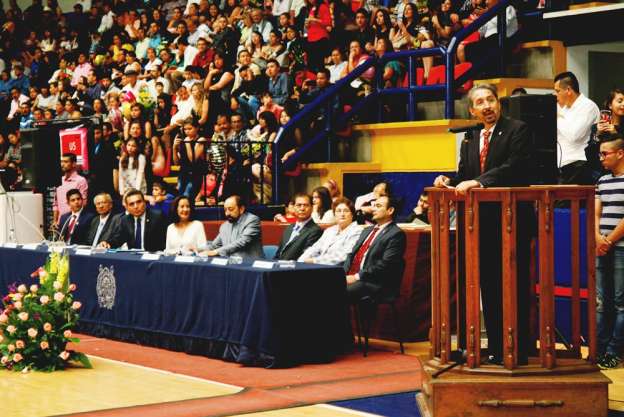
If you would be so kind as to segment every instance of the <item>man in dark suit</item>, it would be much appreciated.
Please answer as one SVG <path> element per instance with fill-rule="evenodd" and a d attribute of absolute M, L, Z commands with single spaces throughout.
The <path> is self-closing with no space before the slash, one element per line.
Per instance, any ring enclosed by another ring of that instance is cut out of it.
<path fill-rule="evenodd" d="M 397 200 L 390 196 L 379 196 L 373 204 L 373 220 L 376 224 L 363 230 L 360 237 L 345 261 L 344 268 L 346 273 L 347 289 L 350 300 L 354 303 L 367 295 L 374 300 L 376 296 L 383 295 L 385 291 L 391 290 L 392 283 L 403 272 L 404 264 L 403 258 L 406 246 L 406 234 L 394 223 L 393 218 L 397 209 Z"/>
<path fill-rule="evenodd" d="M 470 113 L 484 125 L 484 129 L 468 132 L 461 146 L 458 173 L 453 179 L 441 175 L 435 179 L 434 186 L 438 187 L 455 186 L 456 194 L 465 195 L 470 189 L 478 187 L 522 186 L 531 184 L 530 165 L 531 142 L 528 127 L 525 123 L 501 116 L 500 105 L 495 87 L 487 83 L 472 88 L 468 95 Z M 502 312 L 501 208 L 499 203 L 480 203 L 480 276 L 483 310 L 488 338 L 489 361 L 499 365 L 502 361 L 502 340 L 503 335 Z M 529 278 L 530 242 L 534 227 L 534 214 L 530 204 L 523 203 L 518 205 L 517 216 L 517 237 L 516 248 L 518 271 L 517 277 L 518 305 L 518 364 L 524 364 L 528 361 L 529 339 Z"/>
<path fill-rule="evenodd" d="M 88 244 L 87 239 L 87 235 L 90 223 L 94 215 L 84 209 L 84 202 L 82 195 L 78 189 L 69 189 L 66 194 L 67 202 L 71 210 L 61 216 L 59 222 L 59 238 L 69 244 L 75 244 L 84 245 Z"/>
<path fill-rule="evenodd" d="M 311 219 L 312 209 L 312 199 L 310 195 L 303 193 L 299 193 L 295 195 L 295 215 L 297 219 L 295 223 L 286 228 L 284 232 L 279 246 L 275 255 L 275 259 L 284 260 L 297 260 L 305 250 L 316 242 L 322 236 L 322 229 Z"/>
<path fill-rule="evenodd" d="M 111 195 L 107 193 L 100 193 L 94 197 L 94 204 L 98 215 L 94 217 L 90 224 L 87 236 L 87 243 L 93 247 L 95 247 L 101 242 L 110 240 L 114 229 L 112 212 L 113 202 Z"/>
<path fill-rule="evenodd" d="M 110 240 L 101 242 L 99 246 L 117 248 L 126 243 L 129 249 L 139 249 L 152 252 L 164 250 L 166 241 L 166 233 L 167 223 L 163 215 L 159 211 L 147 208 L 145 197 L 141 191 L 137 190 L 130 190 L 124 195 L 125 206 L 128 214 L 122 217 L 120 223 L 115 228 Z"/>

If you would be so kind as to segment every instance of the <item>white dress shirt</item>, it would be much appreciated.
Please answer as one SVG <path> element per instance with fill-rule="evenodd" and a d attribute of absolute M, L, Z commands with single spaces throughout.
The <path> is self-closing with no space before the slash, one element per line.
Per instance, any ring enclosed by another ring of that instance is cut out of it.
<path fill-rule="evenodd" d="M 98 243 L 98 240 L 106 223 L 110 216 L 110 213 L 104 217 L 99 216 L 99 223 L 94 239 L 92 243 L 92 247 L 96 247 Z"/>
<path fill-rule="evenodd" d="M 598 106 L 592 101 L 581 93 L 570 107 L 557 105 L 557 120 L 558 166 L 562 167 L 577 161 L 586 161 L 585 149 L 590 139 L 592 125 L 599 122 L 600 112 Z"/>
<path fill-rule="evenodd" d="M 480 133 L 479 146 L 479 151 L 480 153 L 483 149 L 484 143 L 484 134 L 486 131 L 490 131 L 489 142 L 490 145 L 493 139 L 493 133 L 496 126 L 496 124 L 489 129 L 482 129 Z"/>

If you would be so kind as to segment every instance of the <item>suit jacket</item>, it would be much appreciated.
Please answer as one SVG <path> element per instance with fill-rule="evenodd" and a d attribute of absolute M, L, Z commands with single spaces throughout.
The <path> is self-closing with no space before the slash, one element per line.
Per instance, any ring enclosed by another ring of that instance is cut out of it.
<path fill-rule="evenodd" d="M 97 242 L 94 242 L 95 237 L 100 223 L 100 215 L 95 215 L 90 224 L 87 234 L 87 245 L 92 245 L 95 243 L 96 245 L 103 241 L 107 241 L 107 242 L 111 239 L 114 229 L 113 218 L 114 220 L 115 215 L 111 212 L 108 217 L 98 238 Z"/>
<path fill-rule="evenodd" d="M 404 254 L 406 246 L 406 237 L 405 232 L 398 227 L 396 223 L 392 222 L 383 228 L 375 238 L 369 248 L 359 273 L 360 280 L 368 289 L 374 293 L 380 293 L 386 290 L 391 291 L 394 283 L 401 278 L 404 267 Z M 344 266 L 345 272 L 348 272 L 355 257 L 359 249 L 366 240 L 375 226 L 370 226 L 363 230 L 353 249 L 345 261 Z"/>
<path fill-rule="evenodd" d="M 166 241 L 166 233 L 167 223 L 161 212 L 148 207 L 146 210 L 145 226 L 143 241 L 143 246 L 145 250 L 150 252 L 161 251 L 165 249 Z M 126 243 L 129 249 L 136 249 L 137 247 L 135 240 L 135 219 L 130 213 L 122 216 L 118 224 L 112 234 L 112 238 L 108 242 L 113 248 L 117 248 Z"/>
<path fill-rule="evenodd" d="M 259 258 L 264 258 L 264 253 L 262 244 L 261 227 L 260 218 L 251 213 L 245 211 L 239 218 L 236 223 L 225 222 L 220 226 L 218 235 L 214 241 L 208 245 L 208 249 L 212 250 L 216 249 L 220 256 L 225 256 L 236 255 L 244 257 Z"/>
<path fill-rule="evenodd" d="M 284 232 L 278 248 L 275 255 L 275 259 L 284 260 L 297 260 L 307 248 L 313 245 L 321 236 L 323 231 L 311 218 L 300 231 L 298 235 L 289 243 L 290 237 L 294 229 L 296 223 L 288 226 Z"/>
<path fill-rule="evenodd" d="M 480 130 L 467 132 L 465 138 L 461 144 L 460 159 L 457 175 L 451 179 L 451 185 L 456 185 L 462 181 L 475 179 L 485 187 L 506 186 L 518 186 L 527 185 L 532 182 L 530 166 L 532 145 L 528 127 L 524 122 L 504 117 L 500 117 L 490 138 L 489 150 L 486 158 L 484 172 L 480 173 L 480 155 L 479 142 Z"/>
<path fill-rule="evenodd" d="M 83 208 L 75 224 L 73 232 L 69 240 L 68 244 L 89 245 L 87 236 L 91 221 L 94 215 Z M 69 219 L 72 214 L 71 212 L 67 212 L 60 217 L 59 222 L 61 235 L 61 239 L 64 239 L 65 235 L 68 230 L 70 221 Z"/>

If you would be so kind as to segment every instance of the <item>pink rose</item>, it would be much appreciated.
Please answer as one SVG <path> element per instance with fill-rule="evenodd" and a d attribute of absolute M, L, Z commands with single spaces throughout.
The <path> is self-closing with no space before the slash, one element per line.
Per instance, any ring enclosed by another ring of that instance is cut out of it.
<path fill-rule="evenodd" d="M 64 337 L 66 338 L 70 338 L 72 337 L 72 333 L 71 330 L 65 330 L 63 334 Z"/>
<path fill-rule="evenodd" d="M 38 290 L 38 286 L 35 284 L 34 284 L 30 286 L 30 292 L 32 293 L 36 293 Z"/>
<path fill-rule="evenodd" d="M 12 298 L 13 298 L 14 301 L 18 301 L 22 300 L 23 296 L 23 294 L 19 293 L 15 293 Z"/>
<path fill-rule="evenodd" d="M 38 332 L 37 330 L 33 328 L 29 328 L 27 332 L 28 336 L 32 338 L 35 338 L 37 336 Z"/>
<path fill-rule="evenodd" d="M 24 341 L 20 340 L 17 340 L 15 344 L 17 349 L 22 349 L 26 346 L 25 345 Z"/>
<path fill-rule="evenodd" d="M 14 352 L 15 350 L 15 346 L 14 344 L 11 344 L 7 345 L 7 350 L 10 352 Z"/>
<path fill-rule="evenodd" d="M 70 355 L 69 352 L 65 351 L 64 351 L 60 353 L 59 356 L 61 359 L 66 360 L 68 359 Z"/>
<path fill-rule="evenodd" d="M 27 321 L 29 317 L 28 313 L 26 312 L 22 312 L 18 314 L 18 318 L 23 321 Z"/>
<path fill-rule="evenodd" d="M 3 314 L 0 315 L 0 323 L 7 323 L 9 318 L 8 317 L 7 315 L 3 313 Z"/>
<path fill-rule="evenodd" d="M 62 284 L 60 282 L 56 281 L 53 284 L 53 288 L 58 291 L 59 290 L 62 288 Z"/>
<path fill-rule="evenodd" d="M 16 353 L 13 357 L 13 361 L 16 363 L 21 361 L 23 358 L 23 357 L 20 353 Z"/>
<path fill-rule="evenodd" d="M 42 279 L 46 277 L 48 272 L 43 269 L 41 269 L 38 274 L 40 279 Z"/>
<path fill-rule="evenodd" d="M 19 285 L 18 289 L 17 289 L 19 293 L 25 293 L 27 292 L 27 288 L 24 284 L 20 284 L 22 285 Z"/>
<path fill-rule="evenodd" d="M 2 356 L 1 360 L 0 358 L 0 362 L 3 366 L 4 365 L 8 362 L 8 357 L 6 356 Z"/>
<path fill-rule="evenodd" d="M 81 302 L 77 301 L 74 301 L 72 304 L 71 308 L 75 310 L 77 310 L 81 308 Z"/>
<path fill-rule="evenodd" d="M 46 332 L 50 332 L 52 329 L 52 325 L 50 323 L 46 322 L 43 326 L 44 331 Z"/>
<path fill-rule="evenodd" d="M 49 348 L 49 345 L 47 341 L 42 341 L 40 344 L 40 348 L 43 350 L 45 350 Z"/>
<path fill-rule="evenodd" d="M 19 310 L 22 308 L 22 302 L 20 301 L 16 301 L 14 304 L 15 308 Z"/>
<path fill-rule="evenodd" d="M 44 295 L 40 297 L 40 302 L 43 306 L 44 305 L 48 304 L 50 300 L 49 296 L 45 295 Z"/>
<path fill-rule="evenodd" d="M 71 292 L 75 291 L 77 287 L 76 288 L 76 284 L 72 284 L 74 283 L 70 284 L 68 288 L 70 292 Z"/>
<path fill-rule="evenodd" d="M 8 334 L 13 334 L 17 330 L 15 326 L 11 325 L 10 325 L 5 329 L 10 333 Z"/>
<path fill-rule="evenodd" d="M 54 300 L 58 302 L 59 302 L 63 301 L 64 297 L 65 297 L 63 293 L 59 292 L 56 292 L 54 295 Z"/>

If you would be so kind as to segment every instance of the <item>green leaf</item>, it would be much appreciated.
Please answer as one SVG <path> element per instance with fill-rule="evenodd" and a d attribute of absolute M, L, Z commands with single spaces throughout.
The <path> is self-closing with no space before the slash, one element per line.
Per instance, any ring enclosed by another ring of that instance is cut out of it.
<path fill-rule="evenodd" d="M 92 369 L 92 365 L 90 361 L 86 355 L 82 353 L 76 352 L 74 352 L 74 359 L 78 361 L 86 368 Z"/>

